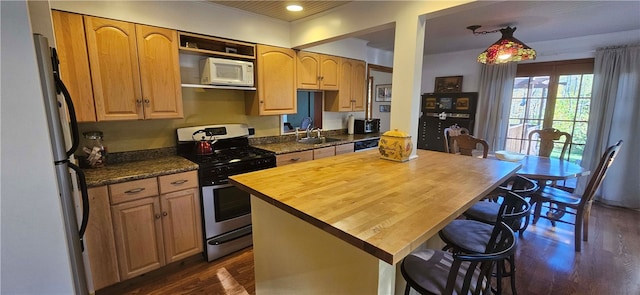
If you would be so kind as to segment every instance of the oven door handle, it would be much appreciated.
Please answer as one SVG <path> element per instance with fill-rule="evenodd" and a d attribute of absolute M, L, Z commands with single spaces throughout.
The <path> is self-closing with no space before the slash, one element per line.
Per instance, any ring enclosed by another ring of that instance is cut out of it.
<path fill-rule="evenodd" d="M 214 246 L 221 245 L 241 238 L 252 234 L 252 227 L 253 226 L 249 225 L 236 231 L 222 236 L 218 238 L 207 241 L 207 244 Z"/>
<path fill-rule="evenodd" d="M 217 184 L 213 185 L 203 186 L 203 188 L 208 188 L 213 189 L 213 190 L 226 188 L 234 186 L 233 184 L 229 183 L 229 180 L 227 179 L 224 184 Z"/>

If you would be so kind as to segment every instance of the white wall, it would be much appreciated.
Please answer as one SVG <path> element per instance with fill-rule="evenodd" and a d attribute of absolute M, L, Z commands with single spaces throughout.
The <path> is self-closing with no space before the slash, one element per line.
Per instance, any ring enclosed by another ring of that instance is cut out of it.
<path fill-rule="evenodd" d="M 588 58 L 594 58 L 596 48 L 627 44 L 632 44 L 640 42 L 640 30 L 629 31 L 607 34 L 594 35 L 583 37 L 567 39 L 560 41 L 551 41 L 528 43 L 526 44 L 538 51 L 536 60 L 523 62 L 524 63 L 542 62 Z M 480 48 L 478 49 L 441 54 L 426 55 L 423 63 L 423 67 L 421 89 L 423 93 L 428 92 L 433 92 L 435 79 L 436 77 L 445 76 L 463 76 L 463 85 L 462 90 L 465 92 L 478 92 L 480 68 L 480 64 L 476 62 L 476 56 L 486 48 Z"/>
<path fill-rule="evenodd" d="M 49 145 L 48 132 L 42 94 L 35 57 L 34 45 L 25 1 L 0 1 L 2 35 L 1 36 L 2 95 L 1 106 L 1 182 L 0 194 L 2 203 L 0 212 L 1 224 L 1 247 L 0 294 L 73 294 L 72 278 L 63 227 L 61 208 L 55 176 L 52 152 Z"/>

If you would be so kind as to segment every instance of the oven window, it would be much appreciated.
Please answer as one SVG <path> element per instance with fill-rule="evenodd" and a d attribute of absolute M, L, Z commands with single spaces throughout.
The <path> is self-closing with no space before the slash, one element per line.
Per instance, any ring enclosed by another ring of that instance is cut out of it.
<path fill-rule="evenodd" d="M 214 190 L 215 216 L 216 222 L 220 222 L 226 220 L 245 215 L 250 213 L 250 195 L 234 186 L 227 187 Z"/>

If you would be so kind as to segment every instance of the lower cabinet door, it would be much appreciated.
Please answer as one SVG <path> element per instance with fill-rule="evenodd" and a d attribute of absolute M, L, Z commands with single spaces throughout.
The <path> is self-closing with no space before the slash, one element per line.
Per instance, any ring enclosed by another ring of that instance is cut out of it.
<path fill-rule="evenodd" d="M 160 200 L 161 200 L 164 246 L 166 257 L 166 263 L 170 263 L 193 255 L 203 251 L 203 241 L 201 221 L 201 214 L 199 192 L 197 188 L 194 188 L 161 195 Z"/>
<path fill-rule="evenodd" d="M 94 289 L 98 290 L 116 283 L 120 282 L 112 222 L 112 218 L 109 200 L 109 195 L 107 186 L 101 186 L 88 189 L 90 212 L 89 220 L 84 238 L 86 252 L 88 256 Z"/>
<path fill-rule="evenodd" d="M 159 198 L 156 196 L 123 203 L 112 206 L 114 232 L 119 265 L 121 279 L 123 280 L 131 278 L 158 268 L 166 264 L 163 244 L 162 221 L 162 217 Z"/>

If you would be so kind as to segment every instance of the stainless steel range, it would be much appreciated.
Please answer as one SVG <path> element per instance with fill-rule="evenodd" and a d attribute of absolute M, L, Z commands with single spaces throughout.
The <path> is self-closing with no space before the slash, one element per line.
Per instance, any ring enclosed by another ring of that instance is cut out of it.
<path fill-rule="evenodd" d="M 195 126 L 177 129 L 178 145 L 178 154 L 198 164 L 199 168 L 198 174 L 201 192 L 205 249 L 208 262 L 246 247 L 252 245 L 250 195 L 229 183 L 228 176 L 275 167 L 276 163 L 275 153 L 250 146 L 248 142 L 249 131 L 247 126 L 243 124 L 227 124 L 223 125 Z"/>

